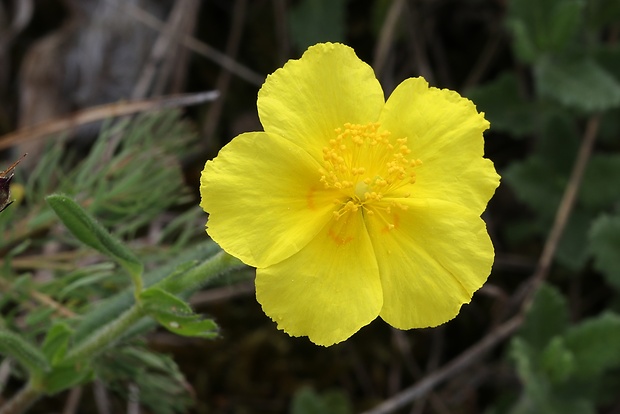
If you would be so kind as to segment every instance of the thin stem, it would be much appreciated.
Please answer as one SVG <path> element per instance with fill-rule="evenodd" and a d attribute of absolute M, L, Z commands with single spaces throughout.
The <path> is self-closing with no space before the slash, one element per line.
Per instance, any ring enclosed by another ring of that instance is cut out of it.
<path fill-rule="evenodd" d="M 558 208 L 552 228 L 547 238 L 535 272 L 531 278 L 529 287 L 527 289 L 527 296 L 522 305 L 526 307 L 529 306 L 534 294 L 547 276 L 549 272 L 554 256 L 575 203 L 582 180 L 596 140 L 601 119 L 601 115 L 596 115 L 589 118 L 581 145 L 568 183 Z"/>
<path fill-rule="evenodd" d="M 39 388 L 30 380 L 25 386 L 6 403 L 0 408 L 0 414 L 19 414 L 24 412 L 43 395 L 43 391 Z"/>
<path fill-rule="evenodd" d="M 378 78 L 381 78 L 382 73 L 388 58 L 389 52 L 399 23 L 403 17 L 403 13 L 405 5 L 405 0 L 397 0 L 392 2 L 384 22 L 382 26 L 376 46 L 373 67 Z"/>
<path fill-rule="evenodd" d="M 145 315 L 139 304 L 135 304 L 119 317 L 93 334 L 67 353 L 66 362 L 76 362 L 93 356 L 124 334 L 130 327 Z M 171 279 L 163 279 L 160 286 L 170 293 L 175 294 L 189 290 L 204 283 L 213 277 L 243 265 L 239 260 L 222 251 L 179 276 Z"/>
<path fill-rule="evenodd" d="M 170 293 L 177 294 L 187 291 L 202 285 L 214 276 L 219 275 L 228 271 L 245 266 L 240 260 L 230 255 L 223 250 L 198 265 L 190 269 L 178 277 L 165 279 L 159 282 L 159 286 Z"/>
<path fill-rule="evenodd" d="M 135 304 L 113 321 L 95 332 L 68 352 L 64 363 L 76 363 L 93 357 L 119 338 L 133 325 L 145 315 L 139 304 Z M 244 266 L 239 260 L 222 251 L 208 259 L 176 278 L 163 281 L 162 287 L 169 288 L 171 293 L 178 293 L 191 289 L 224 272 Z M 34 382 L 30 381 L 14 396 L 0 408 L 0 414 L 21 414 L 44 394 L 44 390 L 37 386 Z"/>
<path fill-rule="evenodd" d="M 113 321 L 99 330 L 69 351 L 64 362 L 75 362 L 87 359 L 93 356 L 104 349 L 109 344 L 120 337 L 125 332 L 135 323 L 145 315 L 139 305 L 134 304 L 133 306 Z"/>
<path fill-rule="evenodd" d="M 385 414 L 390 413 L 406 405 L 431 391 L 435 386 L 464 369 L 480 358 L 496 345 L 504 340 L 516 331 L 523 321 L 523 315 L 517 315 L 496 328 L 479 341 L 450 362 L 438 370 L 431 373 L 411 387 L 404 390 L 370 410 L 362 414 Z"/>

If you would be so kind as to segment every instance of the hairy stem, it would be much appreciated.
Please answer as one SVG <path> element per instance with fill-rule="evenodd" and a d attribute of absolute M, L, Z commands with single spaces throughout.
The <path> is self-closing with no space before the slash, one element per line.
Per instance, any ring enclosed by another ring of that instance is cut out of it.
<path fill-rule="evenodd" d="M 33 381 L 29 381 L 24 387 L 7 402 L 0 407 L 0 414 L 19 414 L 24 412 L 43 395 L 43 391 L 34 385 Z"/>
<path fill-rule="evenodd" d="M 135 323 L 145 315 L 139 305 L 135 304 L 109 324 L 103 327 L 88 337 L 74 348 L 69 351 L 65 359 L 66 362 L 77 362 L 89 358 L 102 351 L 104 348 L 117 339 Z"/>

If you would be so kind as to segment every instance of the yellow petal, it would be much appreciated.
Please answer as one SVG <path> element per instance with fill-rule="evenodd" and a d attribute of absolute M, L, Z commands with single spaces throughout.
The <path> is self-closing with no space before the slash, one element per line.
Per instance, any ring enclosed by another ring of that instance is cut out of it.
<path fill-rule="evenodd" d="M 320 345 L 328 346 L 345 340 L 377 317 L 382 305 L 382 292 L 377 265 L 372 246 L 359 211 L 331 222 L 305 247 L 298 253 L 284 261 L 266 268 L 257 270 L 256 285 L 257 300 L 261 303 L 264 312 L 278 324 L 278 328 L 293 336 L 308 336 L 311 341 Z"/>
<path fill-rule="evenodd" d="M 481 287 L 488 277 L 493 263 L 494 251 L 484 223 L 476 214 L 461 206 L 437 200 L 400 199 L 399 203 L 408 209 L 392 209 L 391 214 L 376 212 L 366 220 L 378 262 L 384 295 L 384 303 L 380 316 L 387 322 L 398 329 L 407 329 L 437 326 L 455 317 L 464 303 L 469 303 L 474 292 Z M 390 222 L 395 226 L 388 231 L 385 222 Z"/>
<path fill-rule="evenodd" d="M 310 47 L 299 60 L 290 60 L 284 66 L 268 76 L 258 95 L 258 109 L 260 120 L 266 132 L 282 136 L 303 147 L 316 159 L 322 162 L 322 150 L 329 140 L 335 136 L 334 129 L 342 127 L 346 122 L 363 124 L 376 121 L 384 104 L 384 95 L 371 67 L 359 59 L 350 47 L 340 44 L 323 43 Z"/>
<path fill-rule="evenodd" d="M 490 127 L 483 114 L 478 113 L 473 103 L 455 92 L 443 89 L 429 88 L 427 82 L 421 78 L 410 78 L 401 83 L 390 96 L 380 117 L 381 126 L 397 138 L 408 137 L 407 145 L 411 151 L 411 158 L 421 160 L 423 164 L 416 168 L 416 181 L 410 197 L 441 199 L 462 205 L 479 214 L 483 212 L 499 183 L 499 178 L 491 161 L 483 158 L 484 148 L 483 131 Z"/>
<path fill-rule="evenodd" d="M 251 266 L 264 267 L 283 260 L 302 249 L 324 226 L 332 217 L 333 207 L 333 197 L 320 186 L 318 172 L 320 165 L 299 147 L 282 138 L 261 132 L 241 134 L 223 148 L 215 159 L 207 162 L 201 176 L 201 207 L 210 214 L 207 225 L 208 234 L 226 251 Z"/>

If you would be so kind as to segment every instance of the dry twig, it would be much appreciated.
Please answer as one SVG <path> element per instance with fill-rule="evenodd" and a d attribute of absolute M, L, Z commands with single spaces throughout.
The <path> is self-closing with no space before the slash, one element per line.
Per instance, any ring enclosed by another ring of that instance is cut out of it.
<path fill-rule="evenodd" d="M 152 99 L 132 101 L 123 101 L 91 107 L 74 113 L 68 116 L 46 122 L 37 126 L 27 127 L 0 137 L 0 149 L 5 149 L 20 143 L 41 139 L 52 134 L 56 134 L 70 131 L 79 126 L 101 120 L 143 112 L 194 105 L 215 100 L 220 94 L 216 91 L 209 91 L 200 93 L 176 95 Z"/>
<path fill-rule="evenodd" d="M 398 24 L 403 15 L 405 4 L 405 0 L 396 0 L 391 5 L 381 29 L 375 49 L 373 67 L 378 78 L 381 78 L 382 73 L 387 61 L 390 49 L 391 49 Z"/>
<path fill-rule="evenodd" d="M 209 107 L 204 124 L 203 129 L 207 144 L 213 143 L 212 139 L 220 120 L 222 114 L 224 102 L 228 91 L 231 79 L 231 72 L 224 67 L 216 80 L 216 88 L 221 95 L 219 100 Z M 247 4 L 247 0 L 239 0 L 235 2 L 233 13 L 233 19 L 226 47 L 226 54 L 233 59 L 237 55 L 240 45 L 245 22 Z"/>
<path fill-rule="evenodd" d="M 181 44 L 199 54 L 213 61 L 241 78 L 254 85 L 259 86 L 264 82 L 265 77 L 255 72 L 243 65 L 239 63 L 205 43 L 198 40 L 190 36 L 185 36 L 178 40 Z M 144 24 L 156 30 L 161 31 L 165 31 L 165 23 L 138 7 L 130 4 L 124 5 L 134 18 Z"/>

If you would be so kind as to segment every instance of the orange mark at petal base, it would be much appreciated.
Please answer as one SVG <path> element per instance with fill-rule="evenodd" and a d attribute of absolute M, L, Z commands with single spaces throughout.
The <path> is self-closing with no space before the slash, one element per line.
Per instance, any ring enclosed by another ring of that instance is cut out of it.
<path fill-rule="evenodd" d="M 329 237 L 333 240 L 336 244 L 341 246 L 349 243 L 354 240 L 353 236 L 343 236 L 335 231 L 334 230 L 332 226 L 328 232 Z"/>
<path fill-rule="evenodd" d="M 356 220 L 356 214 L 347 214 L 346 217 L 342 217 L 339 219 L 334 218 L 329 225 L 328 234 L 329 238 L 335 242 L 337 246 L 342 246 L 347 244 L 355 240 L 355 234 L 350 226 L 351 222 L 350 220 Z"/>
<path fill-rule="evenodd" d="M 306 195 L 306 199 L 307 205 L 310 210 L 315 210 L 316 208 L 315 201 L 314 197 L 317 190 L 316 187 L 312 186 L 308 191 Z"/>

